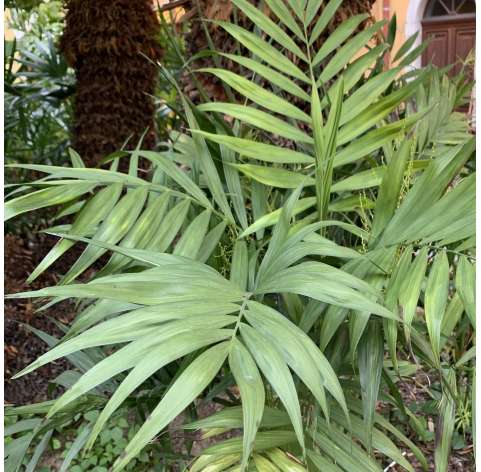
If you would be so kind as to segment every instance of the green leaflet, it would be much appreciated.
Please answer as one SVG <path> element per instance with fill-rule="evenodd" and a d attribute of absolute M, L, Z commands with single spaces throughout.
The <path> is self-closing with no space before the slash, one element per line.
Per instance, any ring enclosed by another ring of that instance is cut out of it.
<path fill-rule="evenodd" d="M 333 78 L 352 58 L 356 53 L 364 48 L 374 34 L 382 28 L 386 22 L 381 21 L 376 23 L 372 26 L 359 33 L 350 40 L 342 47 L 338 51 L 335 55 L 324 68 L 319 76 L 318 83 L 322 84 L 327 82 Z M 320 51 L 321 51 L 331 38 L 337 34 L 341 30 L 343 26 L 350 22 L 347 19 L 326 41 Z"/>
<path fill-rule="evenodd" d="M 49 430 L 43 437 L 41 441 L 37 445 L 35 449 L 31 459 L 25 468 L 25 472 L 34 472 L 37 468 L 38 463 L 42 455 L 47 448 L 50 440 L 54 430 Z"/>
<path fill-rule="evenodd" d="M 147 188 L 141 187 L 128 192 L 117 204 L 104 220 L 93 238 L 102 241 L 113 244 L 117 243 L 126 234 L 137 219 L 142 209 L 147 196 Z M 61 283 L 66 285 L 74 280 L 103 254 L 106 250 L 94 245 L 89 245 L 82 254 L 71 267 L 62 279 Z"/>
<path fill-rule="evenodd" d="M 396 54 L 393 59 L 394 62 L 399 60 L 401 58 L 409 51 L 410 51 L 416 39 L 420 32 L 416 32 L 407 39 L 398 50 Z"/>
<path fill-rule="evenodd" d="M 458 263 L 455 282 L 457 291 L 463 303 L 464 307 L 474 329 L 475 328 L 476 318 L 475 291 L 475 268 L 474 264 L 470 263 L 466 256 L 461 256 Z"/>
<path fill-rule="evenodd" d="M 289 35 L 285 33 L 282 29 L 261 11 L 245 0 L 233 0 L 233 3 L 239 7 L 258 27 L 285 48 L 293 53 L 306 62 L 308 61 L 306 56 Z"/>
<path fill-rule="evenodd" d="M 360 190 L 381 185 L 382 179 L 386 172 L 386 166 L 378 166 L 361 172 L 332 184 L 331 192 L 346 192 L 356 190 Z"/>
<path fill-rule="evenodd" d="M 227 407 L 207 417 L 182 426 L 183 429 L 194 430 L 198 430 L 202 429 L 207 430 L 211 429 L 215 430 L 222 429 L 228 430 L 242 427 L 243 423 L 243 417 L 242 406 L 237 406 L 235 407 Z M 263 411 L 263 414 L 260 426 L 264 428 L 276 428 L 290 426 L 290 421 L 289 416 L 283 411 L 266 406 Z"/>
<path fill-rule="evenodd" d="M 165 427 L 195 399 L 212 380 L 218 372 L 227 356 L 229 343 L 225 342 L 212 347 L 194 360 L 180 375 L 164 396 L 159 404 L 152 412 L 147 420 L 128 444 L 123 454 L 116 461 L 113 468 L 114 472 L 124 469 L 131 459 L 137 455 L 149 441 Z"/>
<path fill-rule="evenodd" d="M 73 442 L 65 457 L 59 470 L 59 472 L 67 472 L 71 462 L 75 459 L 84 445 L 87 440 L 88 436 L 90 433 L 91 429 L 90 425 L 87 425 L 79 431 L 77 436 Z"/>
<path fill-rule="evenodd" d="M 236 39 L 253 53 L 273 67 L 296 78 L 308 83 L 310 82 L 308 77 L 292 62 L 283 54 L 273 46 L 256 35 L 236 25 L 225 22 L 218 21 L 217 23 Z"/>
<path fill-rule="evenodd" d="M 341 126 L 347 123 L 358 114 L 369 106 L 391 85 L 399 71 L 400 70 L 395 68 L 384 72 L 367 81 L 343 102 L 343 109 L 340 120 L 340 124 Z"/>
<path fill-rule="evenodd" d="M 410 331 L 412 322 L 415 316 L 417 306 L 420 295 L 422 283 L 424 279 L 427 265 L 428 248 L 424 247 L 415 257 L 415 259 L 412 263 L 409 277 L 405 279 L 400 289 L 398 297 L 404 324 L 404 329 L 406 337 L 409 343 L 410 337 Z"/>
<path fill-rule="evenodd" d="M 277 349 L 269 340 L 246 324 L 241 323 L 240 330 L 243 339 L 246 345 L 260 369 L 278 395 L 290 417 L 297 439 L 297 440 L 304 450 L 304 436 L 299 402 L 295 386 L 290 372 L 285 362 Z"/>
<path fill-rule="evenodd" d="M 428 41 L 426 41 L 422 43 L 422 44 L 415 48 L 406 55 L 400 61 L 398 65 L 400 67 L 404 67 L 410 64 L 412 64 L 415 59 L 421 55 L 428 46 Z"/>
<path fill-rule="evenodd" d="M 256 453 L 253 457 L 255 466 L 256 466 L 257 470 L 261 470 L 267 472 L 279 472 L 279 469 L 266 458 Z"/>
<path fill-rule="evenodd" d="M 370 65 L 387 49 L 387 45 L 383 44 L 380 44 L 364 54 L 347 66 L 342 75 L 344 81 L 346 93 L 350 91 L 354 86 L 367 72 Z M 323 107 L 327 104 L 328 100 L 332 100 L 332 90 L 340 79 L 340 77 L 329 89 L 327 95 L 323 97 L 322 103 Z M 349 100 L 349 96 L 346 100 Z"/>
<path fill-rule="evenodd" d="M 318 13 L 321 6 L 322 6 L 323 2 L 324 1 L 314 0 L 307 0 L 307 2 L 303 2 L 306 4 L 304 9 L 304 13 L 303 24 L 307 27 L 310 25 Z"/>
<path fill-rule="evenodd" d="M 358 350 L 358 345 L 370 321 L 372 322 L 371 317 L 371 313 L 367 311 L 354 310 L 350 313 L 349 326 L 349 332 L 351 355 L 353 357 Z M 383 279 L 377 276 L 373 275 L 371 276 L 365 276 L 364 281 L 369 283 L 374 288 L 380 291 L 383 289 Z M 385 325 L 396 325 L 396 321 L 392 319 L 384 318 L 382 323 Z M 396 313 L 395 305 L 387 307 L 394 313 Z M 375 301 L 376 296 L 372 295 L 368 296 L 370 300 Z M 384 302 L 387 303 L 387 298 Z M 352 360 L 354 361 L 354 356 Z"/>
<path fill-rule="evenodd" d="M 280 168 L 271 167 L 248 164 L 230 164 L 234 167 L 249 177 L 265 185 L 281 188 L 296 188 L 300 185 L 306 186 L 310 185 L 314 185 L 314 179 L 299 172 L 294 172 Z"/>
<path fill-rule="evenodd" d="M 397 320 L 397 316 L 387 309 L 365 297 L 363 290 L 373 293 L 373 289 L 366 283 L 355 277 L 343 271 L 321 263 L 305 262 L 278 272 L 265 281 L 257 288 L 256 293 L 276 293 L 280 292 L 295 293 L 334 305 L 371 312 L 378 315 Z"/>
<path fill-rule="evenodd" d="M 199 135 L 194 135 L 193 138 L 195 149 L 205 179 L 214 199 L 219 206 L 227 220 L 233 222 L 234 219 L 217 170 L 207 145 L 203 137 Z M 193 113 L 189 105 L 182 95 L 182 101 L 187 117 L 188 123 L 191 129 L 199 129 L 198 125 Z"/>
<path fill-rule="evenodd" d="M 450 455 L 452 439 L 455 425 L 455 420 L 456 404 L 455 400 L 448 391 L 443 391 L 440 407 L 440 414 L 436 426 L 436 438 L 435 443 L 436 447 L 434 452 L 435 468 L 435 472 L 448 472 L 448 464 Z M 446 373 L 442 372 L 451 388 L 456 393 L 456 379 L 454 370 L 450 370 Z"/>
<path fill-rule="evenodd" d="M 234 250 L 232 258 L 230 280 L 239 287 L 243 290 L 247 290 L 248 278 L 248 254 L 246 242 L 242 240 L 237 240 L 234 245 Z"/>
<path fill-rule="evenodd" d="M 82 159 L 80 155 L 73 149 L 72 148 L 68 148 L 68 153 L 71 161 L 72 167 L 85 168 L 85 164 Z"/>
<path fill-rule="evenodd" d="M 266 2 L 269 7 L 277 16 L 279 20 L 283 23 L 293 32 L 301 39 L 304 39 L 304 35 L 302 31 L 291 14 L 289 10 L 283 0 L 266 0 Z"/>
<path fill-rule="evenodd" d="M 225 279 L 213 269 L 205 265 L 189 259 L 167 254 L 157 254 L 157 260 L 161 266 L 135 273 L 128 273 L 104 277 L 95 280 L 86 284 L 78 284 L 64 285 L 46 288 L 36 291 L 18 293 L 7 297 L 14 298 L 57 296 L 95 298 L 103 298 L 147 305 L 152 305 L 172 301 L 192 301 L 201 299 L 205 297 L 220 301 L 241 301 L 244 294 L 236 286 Z"/>
<path fill-rule="evenodd" d="M 330 53 L 336 49 L 354 32 L 361 22 L 367 18 L 367 15 L 355 15 L 343 22 L 341 26 L 336 29 L 323 44 L 321 48 L 317 52 L 312 61 L 313 66 L 315 66 L 322 62 Z M 315 28 L 311 37 L 311 41 L 317 32 Z M 365 45 L 361 44 L 359 48 L 361 48 Z M 332 0 L 330 3 L 334 3 Z"/>
<path fill-rule="evenodd" d="M 52 206 L 68 202 L 94 189 L 96 185 L 95 183 L 83 182 L 74 182 L 56 187 L 52 187 L 36 191 L 10 200 L 5 203 L 5 211 L 4 220 L 6 221 L 20 214 L 49 206 Z"/>
<path fill-rule="evenodd" d="M 233 150 L 224 144 L 219 144 L 222 160 L 222 165 L 226 182 L 227 188 L 230 194 L 230 198 L 241 227 L 244 228 L 248 227 L 245 195 L 243 190 L 239 173 L 236 169 L 229 166 L 229 163 L 235 163 L 236 158 Z M 237 131 L 240 126 L 237 122 L 233 129 Z M 219 124 L 216 129 L 220 129 Z"/>
<path fill-rule="evenodd" d="M 206 111 L 222 113 L 231 116 L 251 125 L 272 133 L 279 135 L 297 142 L 306 143 L 312 143 L 313 139 L 298 128 L 284 121 L 258 109 L 248 106 L 219 102 L 202 104 L 197 107 L 201 111 Z"/>
<path fill-rule="evenodd" d="M 331 188 L 331 192 L 346 192 L 356 190 L 361 190 L 381 185 L 383 178 L 386 174 L 387 166 L 376 166 L 364 171 L 357 172 L 356 174 L 334 183 Z M 422 170 L 429 165 L 429 160 L 418 160 L 410 162 L 413 171 L 417 171 Z M 408 168 L 404 175 L 408 178 L 410 171 Z"/>
<path fill-rule="evenodd" d="M 366 430 L 364 441 L 370 454 L 372 447 L 372 438 L 374 419 L 374 414 L 379 391 L 384 354 L 384 340 L 379 322 L 370 322 L 359 344 L 358 359 L 358 363 L 362 397 L 364 422 Z"/>
<path fill-rule="evenodd" d="M 146 207 L 126 236 L 122 240 L 119 245 L 121 248 L 128 248 L 145 249 L 148 245 L 155 237 L 161 224 L 170 201 L 170 196 L 168 192 L 160 196 L 152 195 Z M 118 253 L 113 255 L 107 264 L 97 275 L 98 276 L 117 272 L 123 267 L 131 262 L 130 258 Z"/>
<path fill-rule="evenodd" d="M 252 179 L 251 184 L 252 215 L 254 219 L 264 221 L 269 218 L 266 214 L 268 209 L 268 195 L 269 197 L 268 187 L 267 187 Z M 260 226 L 255 228 L 256 236 L 257 238 L 262 239 L 265 233 L 263 225 L 258 225 Z M 241 236 L 248 234 L 248 229 L 244 230 Z"/>
<path fill-rule="evenodd" d="M 261 451 L 289 444 L 295 443 L 296 437 L 292 431 L 288 431 L 276 430 L 278 431 L 273 431 L 258 433 L 258 434 L 254 443 L 254 451 Z M 221 455 L 240 453 L 242 450 L 242 438 L 237 437 L 235 438 L 231 438 L 209 447 L 202 452 L 206 454 Z"/>
<path fill-rule="evenodd" d="M 259 230 L 276 224 L 279 219 L 281 212 L 280 208 L 259 218 L 252 224 L 242 233 L 241 232 L 240 238 L 243 238 Z M 315 205 L 316 201 L 316 197 L 306 197 L 308 198 L 301 199 L 296 202 L 293 212 L 293 216 Z"/>
<path fill-rule="evenodd" d="M 471 157 L 474 150 L 474 141 L 471 139 L 463 144 L 449 148 L 440 156 L 432 160 L 423 173 L 415 182 L 396 211 L 383 233 L 379 244 L 392 244 L 399 240 L 399 234 L 412 224 L 413 220 L 413 216 L 421 215 L 430 209 L 441 197 L 444 193 L 447 186 L 454 177 L 465 162 Z"/>
<path fill-rule="evenodd" d="M 325 201 L 326 197 L 326 193 L 324 187 L 326 179 L 327 169 L 327 165 L 326 161 L 332 156 L 327 155 L 324 126 L 319 95 L 317 86 L 312 79 L 311 90 L 311 115 L 314 140 L 314 146 L 316 162 L 315 173 L 316 195 L 317 211 L 319 220 L 323 220 L 326 216 L 326 209 L 328 202 Z M 336 97 L 338 93 L 333 93 Z"/>
<path fill-rule="evenodd" d="M 328 390 L 347 416 L 347 407 L 341 387 L 335 373 L 325 357 L 308 336 L 295 325 L 274 310 L 256 302 L 251 301 L 247 302 L 249 309 L 246 316 L 250 323 L 259 329 L 274 342 L 281 340 L 279 349 L 284 353 L 286 361 L 312 392 L 322 407 L 326 407 L 323 389 L 319 389 L 319 382 Z M 310 370 L 313 366 L 317 373 Z M 327 410 L 324 410 L 327 419 L 328 417 Z M 310 366 L 313 360 L 315 365 Z"/>
<path fill-rule="evenodd" d="M 221 318 L 226 314 L 238 310 L 237 305 L 217 305 L 217 307 L 209 306 L 207 313 L 201 302 L 197 301 L 196 303 L 171 303 L 138 309 L 106 321 L 73 338 L 67 340 L 59 344 L 18 373 L 15 378 L 22 376 L 44 365 L 57 359 L 88 348 L 126 342 L 139 339 L 147 339 L 154 326 L 158 331 L 158 340 L 164 333 L 166 337 L 177 329 L 198 323 L 198 319 L 202 319 L 202 314 L 208 314 L 218 318 L 221 323 L 230 321 L 230 318 Z M 198 317 L 190 318 L 188 313 L 193 311 L 190 316 L 197 313 Z M 209 319 L 207 316 L 207 320 L 202 320 L 207 323 Z M 171 320 L 173 323 L 164 323 Z"/>
<path fill-rule="evenodd" d="M 243 454 L 241 467 L 243 471 L 247 466 L 250 454 L 253 448 L 258 426 L 260 424 L 263 414 L 265 395 L 263 383 L 255 363 L 250 354 L 240 341 L 233 339 L 229 355 L 229 365 L 239 388 L 242 402 L 243 414 L 243 428 L 244 432 L 243 437 Z"/>
<path fill-rule="evenodd" d="M 343 0 L 329 0 L 323 11 L 319 17 L 317 21 L 312 30 L 311 35 L 308 41 L 308 45 L 310 46 L 316 41 L 319 36 L 324 30 L 334 15 L 341 4 Z"/>
<path fill-rule="evenodd" d="M 226 70 L 209 68 L 204 68 L 199 71 L 213 74 L 250 100 L 262 106 L 272 112 L 275 112 L 300 121 L 310 123 L 310 118 L 301 110 L 272 92 L 267 91 L 262 87 L 247 79 L 239 75 Z"/>
<path fill-rule="evenodd" d="M 386 289 L 385 302 L 387 306 L 394 311 L 399 311 L 399 299 L 401 288 L 405 281 L 411 277 L 411 262 L 413 249 L 412 246 L 408 246 L 401 255 L 394 269 Z M 398 323 L 390 320 L 384 320 L 383 325 L 385 336 L 392 361 L 394 369 L 399 373 L 397 348 L 398 328 Z M 409 336 L 406 336 L 408 343 L 410 339 Z"/>
<path fill-rule="evenodd" d="M 194 259 L 196 258 L 208 229 L 211 214 L 210 210 L 205 210 L 193 220 L 184 232 L 174 249 L 173 254 Z"/>
<path fill-rule="evenodd" d="M 120 196 L 122 188 L 121 184 L 111 184 L 100 191 L 94 196 L 83 206 L 71 227 L 69 232 L 76 235 L 84 236 L 97 226 L 111 211 Z M 27 280 L 28 284 L 32 282 L 71 247 L 76 243 L 65 239 L 59 241 L 49 252 L 31 274 Z"/>
<path fill-rule="evenodd" d="M 160 337 L 158 344 L 151 347 L 144 359 L 135 366 L 110 399 L 98 418 L 88 439 L 86 448 L 91 448 L 105 424 L 113 413 L 132 392 L 155 372 L 167 364 L 189 353 L 208 345 L 224 340 L 230 336 L 230 331 L 217 329 L 209 331 L 205 329 L 200 329 L 190 332 L 183 332 L 162 342 Z"/>
<path fill-rule="evenodd" d="M 344 471 L 327 458 L 319 453 L 308 449 L 308 457 L 311 462 L 319 469 L 317 470 L 322 470 L 328 472 L 340 472 Z"/>
<path fill-rule="evenodd" d="M 391 112 L 403 102 L 413 95 L 419 82 L 415 81 L 381 98 L 373 104 L 365 108 L 359 107 L 358 111 L 353 118 L 346 123 L 339 132 L 339 144 L 347 144 L 367 131 L 371 128 L 383 125 L 390 112 Z M 389 129 L 402 124 L 406 131 L 421 118 L 426 115 L 427 111 L 422 109 L 422 111 L 411 115 L 403 120 L 393 121 L 387 125 Z"/>
<path fill-rule="evenodd" d="M 319 216 L 321 221 L 326 219 L 328 213 L 333 174 L 334 155 L 338 144 L 338 135 L 339 121 L 342 109 L 342 102 L 344 91 L 344 83 L 342 77 L 337 85 L 337 89 L 333 93 L 333 98 L 332 103 L 324 129 L 320 128 L 318 132 L 314 131 L 316 137 L 320 130 L 323 134 L 322 154 L 319 156 L 319 148 L 316 144 L 316 179 L 320 180 L 321 184 L 321 188 L 317 188 L 319 204 L 318 208 Z M 313 107 L 319 104 L 314 102 L 314 96 L 312 103 Z M 322 197 L 319 200 L 319 191 Z M 320 111 L 315 114 L 320 115 Z M 322 127 L 322 120 L 320 124 Z"/>
<path fill-rule="evenodd" d="M 207 208 L 211 208 L 210 202 L 202 190 L 190 179 L 186 173 L 180 170 L 180 168 L 167 158 L 165 154 L 151 151 L 140 150 L 138 155 L 147 159 L 148 159 L 152 162 L 160 169 L 164 172 L 185 190 L 189 194 Z"/>
<path fill-rule="evenodd" d="M 30 164 L 13 164 L 6 167 L 16 167 L 40 172 L 49 174 L 53 178 L 57 178 L 76 179 L 99 184 L 116 183 L 121 183 L 125 185 L 140 186 L 148 186 L 148 184 L 145 180 L 112 170 L 108 170 L 91 168 L 71 168 L 58 166 L 54 166 Z"/>
<path fill-rule="evenodd" d="M 443 319 L 441 330 L 442 334 L 447 337 L 451 335 L 455 327 L 461 318 L 464 311 L 464 306 L 457 290 L 448 304 L 445 315 Z"/>
<path fill-rule="evenodd" d="M 340 433 L 332 427 L 331 431 L 321 431 L 320 429 L 312 435 L 316 445 L 321 449 L 324 454 L 331 457 L 334 462 L 343 468 L 339 470 L 350 470 L 362 472 L 380 472 L 381 470 L 369 457 L 369 456 L 346 435 Z M 318 463 L 323 471 L 323 466 L 331 462 L 325 459 Z M 319 457 L 313 453 L 309 452 L 308 456 L 310 459 Z M 336 471 L 339 469 L 331 469 Z"/>
<path fill-rule="evenodd" d="M 190 200 L 184 200 L 180 202 L 167 213 L 162 222 L 162 226 L 158 230 L 151 241 L 147 245 L 146 249 L 152 251 L 165 252 L 169 247 L 174 239 L 177 235 L 184 222 L 190 207 Z"/>
<path fill-rule="evenodd" d="M 294 208 L 303 186 L 299 186 L 289 197 L 281 211 L 279 220 L 276 225 L 272 233 L 272 237 L 269 244 L 268 248 L 257 273 L 256 282 L 256 287 L 262 284 L 267 275 L 272 269 L 275 260 L 280 257 L 281 253 L 286 247 L 288 235 L 289 223 L 292 217 Z"/>
<path fill-rule="evenodd" d="M 302 472 L 307 470 L 303 466 L 289 458 L 284 452 L 277 448 L 265 451 L 267 455 L 273 464 L 279 468 L 283 472 Z"/>
<path fill-rule="evenodd" d="M 286 92 L 306 101 L 310 101 L 310 97 L 305 91 L 289 78 L 273 69 L 255 60 L 242 56 L 230 54 L 220 53 L 223 56 L 231 60 L 236 62 L 268 80 L 272 84 L 280 88 Z"/>
<path fill-rule="evenodd" d="M 239 462 L 240 458 L 240 454 L 218 455 L 206 455 L 204 454 L 199 457 L 192 465 L 189 470 L 192 472 L 200 472 L 206 470 L 221 471 Z"/>
<path fill-rule="evenodd" d="M 407 163 L 410 156 L 411 148 L 412 144 L 411 140 L 405 139 L 398 151 L 394 155 L 387 167 L 380 187 L 378 196 L 376 203 L 375 215 L 371 231 L 371 236 L 373 240 L 378 236 L 387 225 L 395 211 L 397 206 Z"/>
<path fill-rule="evenodd" d="M 219 242 L 224 234 L 227 224 L 225 220 L 217 225 L 210 231 L 206 235 L 204 239 L 203 243 L 197 255 L 197 259 L 201 262 L 206 263 L 219 244 Z"/>
<path fill-rule="evenodd" d="M 439 366 L 440 345 L 441 327 L 447 303 L 449 284 L 449 264 L 446 253 L 447 252 L 443 251 L 436 255 L 428 277 L 425 296 L 425 316 L 431 344 L 433 352 Z"/>
<path fill-rule="evenodd" d="M 428 209 L 424 212 L 419 214 L 406 229 L 399 234 L 397 239 L 411 241 L 422 239 L 423 244 L 433 241 L 444 239 L 444 244 L 448 244 L 462 239 L 474 233 L 474 225 L 466 224 L 466 217 L 470 217 L 474 216 L 475 210 L 475 174 L 464 179 L 451 190 L 444 195 Z M 461 226 L 457 225 L 460 221 L 464 224 Z M 462 229 L 468 229 L 467 233 Z"/>
<path fill-rule="evenodd" d="M 320 405 L 327 419 L 329 414 L 324 387 L 324 380 L 321 367 L 319 369 L 312 363 L 313 359 L 310 355 L 308 349 L 303 343 L 304 339 L 294 336 L 285 336 L 282 325 L 277 319 L 263 320 L 260 315 L 264 312 L 261 306 L 251 305 L 246 317 L 253 326 L 264 334 L 273 343 L 280 342 L 278 349 L 282 353 L 284 360 L 310 390 Z"/>
<path fill-rule="evenodd" d="M 218 134 L 213 134 L 198 130 L 193 130 L 194 133 L 198 133 L 212 141 L 224 145 L 241 156 L 243 156 L 262 161 L 281 164 L 313 164 L 314 158 L 306 154 L 281 147 L 262 143 L 246 139 Z"/>
<path fill-rule="evenodd" d="M 334 162 L 334 167 L 338 167 L 350 163 L 354 162 L 366 156 L 384 145 L 408 130 L 414 125 L 416 120 L 409 121 L 401 120 L 400 121 L 389 124 L 373 130 L 369 132 L 357 140 L 354 141 L 336 154 Z"/>
<path fill-rule="evenodd" d="M 401 465 L 410 472 L 414 472 L 413 468 L 405 458 L 396 445 L 392 442 L 390 438 L 379 429 L 374 427 L 372 430 L 372 443 L 373 447 Z M 333 409 L 332 414 L 333 418 L 338 423 L 347 429 L 351 429 L 354 435 L 361 440 L 363 440 L 365 436 L 365 423 L 356 415 L 351 415 L 350 417 L 351 421 L 349 425 L 346 421 L 345 418 L 337 409 Z M 373 417 L 374 423 L 376 422 L 376 413 Z"/>

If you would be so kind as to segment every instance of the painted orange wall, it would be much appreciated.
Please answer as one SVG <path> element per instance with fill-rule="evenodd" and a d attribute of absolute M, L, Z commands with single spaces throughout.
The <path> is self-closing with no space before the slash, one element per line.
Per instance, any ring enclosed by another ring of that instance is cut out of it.
<path fill-rule="evenodd" d="M 409 0 L 377 0 L 373 7 L 372 13 L 377 20 L 383 19 L 383 7 L 389 5 L 390 9 L 389 18 L 392 18 L 395 12 L 397 19 L 397 31 L 396 40 L 394 46 L 394 54 L 400 46 L 406 39 L 405 27 L 407 15 Z"/>

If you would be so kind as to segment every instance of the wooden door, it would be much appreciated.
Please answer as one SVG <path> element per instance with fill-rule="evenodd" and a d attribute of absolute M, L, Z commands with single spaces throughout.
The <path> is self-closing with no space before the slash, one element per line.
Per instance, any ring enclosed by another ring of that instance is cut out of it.
<path fill-rule="evenodd" d="M 423 22 L 423 41 L 431 38 L 430 44 L 424 52 L 422 58 L 423 66 L 432 63 L 439 67 L 444 67 L 451 64 L 457 64 L 450 70 L 450 75 L 454 75 L 458 73 L 461 68 L 461 63 L 475 46 L 475 18 L 449 18 L 445 19 L 441 18 L 435 20 L 431 20 Z"/>

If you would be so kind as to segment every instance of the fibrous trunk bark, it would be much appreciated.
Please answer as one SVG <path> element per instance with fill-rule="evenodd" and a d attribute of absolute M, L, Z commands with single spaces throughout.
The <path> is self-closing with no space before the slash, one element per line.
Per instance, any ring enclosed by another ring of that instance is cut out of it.
<path fill-rule="evenodd" d="M 66 0 L 66 23 L 60 46 L 68 62 L 75 70 L 77 80 L 74 113 L 73 146 L 88 164 L 97 164 L 101 158 L 121 148 L 125 141 L 130 138 L 128 146 L 133 148 L 145 131 L 143 148 L 151 148 L 155 145 L 154 116 L 155 109 L 152 97 L 155 91 L 158 72 L 157 67 L 152 61 L 160 60 L 161 52 L 158 38 L 160 25 L 151 0 Z"/>

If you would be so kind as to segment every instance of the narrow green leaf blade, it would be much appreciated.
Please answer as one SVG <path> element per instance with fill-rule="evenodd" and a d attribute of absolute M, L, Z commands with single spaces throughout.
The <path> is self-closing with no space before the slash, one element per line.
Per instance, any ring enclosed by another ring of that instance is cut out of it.
<path fill-rule="evenodd" d="M 434 355 L 439 365 L 440 346 L 441 336 L 441 327 L 446 308 L 449 288 L 449 264 L 446 253 L 447 252 L 443 251 L 436 255 L 427 282 L 425 297 L 425 316 L 430 340 Z"/>
<path fill-rule="evenodd" d="M 229 364 L 234 378 L 238 385 L 241 397 L 243 412 L 243 452 L 241 470 L 245 470 L 248 464 L 249 457 L 254 445 L 254 441 L 263 415 L 265 396 L 264 388 L 262 380 L 256 365 L 250 354 L 240 341 L 233 339 L 229 354 Z"/>
<path fill-rule="evenodd" d="M 209 349 L 194 360 L 182 373 L 164 396 L 159 404 L 151 413 L 146 421 L 128 444 L 123 454 L 118 458 L 113 467 L 113 472 L 120 472 L 149 442 L 196 398 L 207 386 L 211 382 L 222 366 L 228 354 L 229 343 L 225 342 Z"/>
<path fill-rule="evenodd" d="M 241 323 L 240 330 L 247 347 L 261 370 L 278 395 L 284 405 L 293 425 L 299 443 L 304 450 L 304 438 L 301 412 L 298 398 L 294 383 L 290 372 L 285 362 L 276 347 L 266 338 L 248 325 Z"/>
<path fill-rule="evenodd" d="M 3 219 L 6 221 L 20 214 L 38 209 L 61 204 L 72 200 L 94 189 L 96 184 L 85 182 L 73 182 L 67 185 L 63 185 L 56 187 L 51 187 L 33 192 L 7 201 L 4 207 L 5 214 Z"/>

